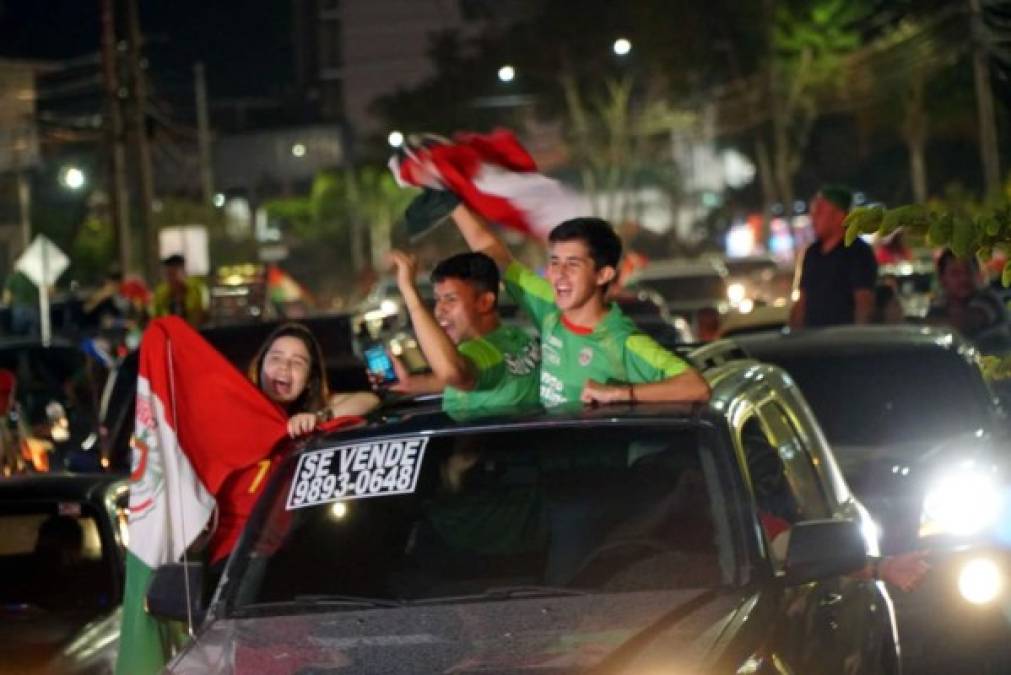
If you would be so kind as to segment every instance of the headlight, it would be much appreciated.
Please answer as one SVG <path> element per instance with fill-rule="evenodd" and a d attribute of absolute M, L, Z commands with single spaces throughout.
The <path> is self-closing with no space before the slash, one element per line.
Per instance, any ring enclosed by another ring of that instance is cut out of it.
<path fill-rule="evenodd" d="M 936 481 L 927 492 L 924 502 L 919 535 L 946 534 L 961 536 L 972 536 L 993 525 L 1000 514 L 1002 503 L 1000 489 L 995 475 L 979 468 L 966 466 L 958 469 Z"/>
<path fill-rule="evenodd" d="M 991 602 L 1000 595 L 1003 588 L 1003 576 L 999 567 L 991 560 L 987 558 L 976 558 L 965 564 L 959 574 L 958 587 L 963 598 L 973 604 L 982 605 Z"/>
<path fill-rule="evenodd" d="M 747 295 L 745 286 L 740 283 L 730 283 L 727 288 L 727 296 L 731 305 L 735 306 L 739 304 Z"/>

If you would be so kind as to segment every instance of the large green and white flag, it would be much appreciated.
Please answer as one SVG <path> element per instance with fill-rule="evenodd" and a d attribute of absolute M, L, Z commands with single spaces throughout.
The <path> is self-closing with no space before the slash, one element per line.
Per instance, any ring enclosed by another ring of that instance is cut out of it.
<path fill-rule="evenodd" d="M 152 322 L 141 343 L 132 462 L 129 533 L 122 628 L 116 675 L 147 675 L 161 671 L 182 636 L 178 628 L 156 620 L 145 612 L 144 601 L 153 570 L 162 564 L 178 561 L 209 521 L 228 476 L 265 458 L 285 435 L 286 419 L 284 413 L 183 321 L 173 316 Z"/>

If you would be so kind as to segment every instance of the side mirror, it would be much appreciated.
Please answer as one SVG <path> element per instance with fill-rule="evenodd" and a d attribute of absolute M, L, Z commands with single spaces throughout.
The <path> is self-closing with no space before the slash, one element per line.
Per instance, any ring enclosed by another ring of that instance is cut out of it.
<path fill-rule="evenodd" d="M 206 610 L 203 604 L 203 563 L 191 562 L 187 563 L 171 563 L 160 566 L 155 570 L 148 587 L 146 598 L 146 610 L 155 618 L 187 622 L 189 617 L 188 610 L 192 612 L 193 623 L 198 626 L 203 620 Z M 187 603 L 187 589 L 189 593 L 189 603 Z"/>
<path fill-rule="evenodd" d="M 849 520 L 815 520 L 798 523 L 791 528 L 787 555 L 784 567 L 787 585 L 798 585 L 813 581 L 844 575 L 861 570 L 866 565 L 867 549 L 859 523 Z"/>

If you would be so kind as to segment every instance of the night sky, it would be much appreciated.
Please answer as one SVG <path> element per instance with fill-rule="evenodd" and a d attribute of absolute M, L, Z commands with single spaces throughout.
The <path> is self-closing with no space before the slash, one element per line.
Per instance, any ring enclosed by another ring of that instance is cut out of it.
<path fill-rule="evenodd" d="M 292 79 L 291 3 L 281 0 L 139 0 L 141 7 L 141 29 L 151 41 L 150 54 L 153 65 L 152 77 L 167 83 L 189 81 L 193 62 L 201 60 L 206 64 L 209 90 L 212 97 L 249 96 L 269 96 L 285 88 Z M 100 37 L 100 0 L 0 0 L 0 56 L 6 57 L 60 60 L 98 51 Z"/>

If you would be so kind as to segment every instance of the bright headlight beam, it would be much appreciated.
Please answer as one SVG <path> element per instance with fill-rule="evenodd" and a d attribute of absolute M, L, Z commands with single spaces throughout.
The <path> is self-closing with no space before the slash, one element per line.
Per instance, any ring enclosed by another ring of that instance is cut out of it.
<path fill-rule="evenodd" d="M 1001 494 L 994 477 L 976 469 L 965 468 L 958 470 L 936 482 L 928 492 L 924 501 L 923 521 L 935 524 L 940 531 L 958 536 L 967 536 L 975 534 L 994 524 L 1000 514 L 1001 506 Z"/>
<path fill-rule="evenodd" d="M 746 298 L 746 289 L 744 285 L 740 283 L 730 283 L 727 288 L 727 295 L 728 299 L 732 305 L 737 305 Z"/>
<path fill-rule="evenodd" d="M 1003 588 L 1003 580 L 1001 570 L 992 560 L 985 558 L 976 558 L 965 564 L 959 575 L 958 582 L 958 588 L 963 598 L 971 603 L 979 605 L 990 603 L 999 596 Z"/>

